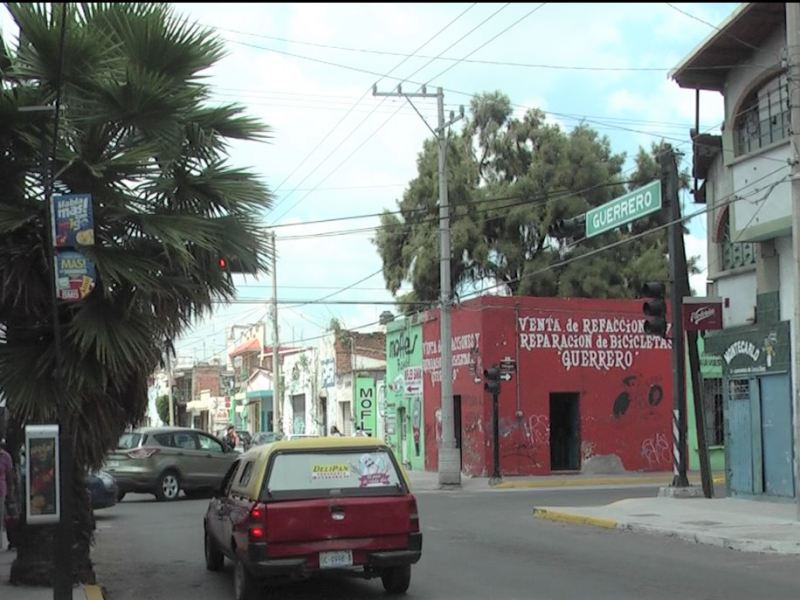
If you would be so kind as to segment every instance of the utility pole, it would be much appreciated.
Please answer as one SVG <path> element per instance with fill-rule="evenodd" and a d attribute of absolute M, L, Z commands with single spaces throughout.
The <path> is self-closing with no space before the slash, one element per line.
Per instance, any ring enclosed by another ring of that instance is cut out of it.
<path fill-rule="evenodd" d="M 172 365 L 168 350 L 166 363 L 167 371 L 168 402 L 169 408 L 169 421 L 168 423 L 170 427 L 174 427 L 174 401 L 172 385 L 173 381 L 172 374 Z"/>
<path fill-rule="evenodd" d="M 282 394 L 280 372 L 279 349 L 280 345 L 279 338 L 278 310 L 277 295 L 277 253 L 276 236 L 275 231 L 271 232 L 272 260 L 272 316 L 273 332 L 272 355 L 273 397 L 273 430 L 276 434 L 282 430 Z"/>
<path fill-rule="evenodd" d="M 373 88 L 373 96 L 404 97 L 420 116 L 439 142 L 439 200 L 440 234 L 440 311 L 441 389 L 442 439 L 439 449 L 438 466 L 439 486 L 461 486 L 460 458 L 456 448 L 454 420 L 453 377 L 451 342 L 451 272 L 450 213 L 448 193 L 447 160 L 447 129 L 456 122 L 464 118 L 464 107 L 460 107 L 459 116 L 451 112 L 449 120 L 445 121 L 443 88 L 438 87 L 436 93 L 427 93 L 426 86 L 422 85 L 420 93 L 403 93 L 399 84 L 396 92 L 378 93 L 376 84 Z M 437 99 L 438 122 L 436 129 L 431 128 L 413 104 L 410 98 Z"/>
<path fill-rule="evenodd" d="M 666 180 L 666 200 L 669 207 L 669 220 L 668 249 L 671 285 L 671 341 L 673 365 L 672 381 L 673 393 L 673 488 L 685 488 L 689 486 L 687 474 L 687 430 L 685 353 L 684 334 L 682 318 L 682 299 L 685 292 L 685 283 L 688 279 L 683 241 L 683 228 L 679 198 L 679 179 L 675 152 L 662 153 L 660 158 L 662 173 Z"/>
<path fill-rule="evenodd" d="M 797 329 L 800 325 L 800 262 L 798 258 L 800 254 L 800 156 L 798 156 L 798 146 L 800 139 L 800 3 L 785 3 L 786 9 L 787 42 L 788 52 L 788 86 L 790 110 L 790 132 L 792 140 L 791 149 L 792 233 L 793 259 L 792 262 L 794 302 L 791 329 L 794 338 L 792 342 L 794 369 L 792 376 L 794 391 L 794 442 L 795 498 L 797 506 L 797 519 L 800 520 L 800 386 L 797 381 L 800 376 L 800 334 Z"/>

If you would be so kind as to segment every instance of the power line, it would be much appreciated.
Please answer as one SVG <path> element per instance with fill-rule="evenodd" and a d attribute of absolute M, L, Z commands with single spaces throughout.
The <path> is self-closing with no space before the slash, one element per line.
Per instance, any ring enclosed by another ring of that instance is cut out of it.
<path fill-rule="evenodd" d="M 370 86 L 352 106 L 350 110 L 345 114 L 290 174 L 279 184 L 278 188 L 282 187 L 301 166 L 307 162 L 310 158 L 322 145 L 338 128 L 363 99 L 370 94 L 372 87 Z M 450 27 L 478 3 L 473 3 L 419 47 L 417 51 L 421 50 Z M 298 185 L 280 200 L 277 204 L 272 207 L 272 212 L 274 212 L 278 206 L 284 202 L 312 175 L 331 157 L 332 153 L 326 156 Z M 372 113 L 369 114 L 340 142 L 339 146 L 349 139 L 366 121 Z M 405 58 L 386 74 L 381 76 L 381 80 L 390 75 L 410 59 Z M 310 190 L 301 200 L 294 204 L 290 209 L 293 208 L 309 195 L 311 192 Z M 274 219 L 273 222 L 277 222 L 280 219 Z M 373 111 L 377 109 L 381 105 L 379 104 Z M 281 216 L 289 212 L 285 211 Z M 322 183 L 321 181 L 317 187 Z"/>

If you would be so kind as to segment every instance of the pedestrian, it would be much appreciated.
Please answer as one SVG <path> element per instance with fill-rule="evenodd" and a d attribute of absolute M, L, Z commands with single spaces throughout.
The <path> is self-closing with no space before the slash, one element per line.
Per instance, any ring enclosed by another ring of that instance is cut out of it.
<path fill-rule="evenodd" d="M 230 425 L 227 429 L 227 433 L 223 441 L 229 446 L 231 450 L 234 450 L 238 444 L 238 440 L 234 426 Z"/>
<path fill-rule="evenodd" d="M 341 437 L 342 435 L 337 426 L 333 424 L 330 431 L 330 435 L 336 437 Z"/>
<path fill-rule="evenodd" d="M 7 498 L 13 498 L 14 491 L 13 486 L 14 482 L 13 477 L 13 462 L 11 456 L 6 450 L 5 439 L 0 442 L 0 551 L 4 550 L 4 531 L 6 524 L 6 502 Z"/>

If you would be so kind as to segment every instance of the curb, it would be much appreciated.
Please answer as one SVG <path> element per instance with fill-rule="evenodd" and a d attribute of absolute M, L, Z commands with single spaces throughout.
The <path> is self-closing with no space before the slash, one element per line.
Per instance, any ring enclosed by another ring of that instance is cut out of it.
<path fill-rule="evenodd" d="M 556 511 L 534 508 L 533 513 L 534 518 L 537 518 L 557 522 L 588 525 L 608 529 L 614 529 L 618 528 L 618 523 L 610 519 L 601 518 L 577 515 L 571 513 Z"/>
<path fill-rule="evenodd" d="M 104 594 L 102 588 L 98 585 L 85 585 L 84 589 L 86 600 L 105 600 Z"/>
<path fill-rule="evenodd" d="M 745 539 L 735 539 L 721 535 L 670 530 L 661 527 L 657 527 L 641 524 L 618 524 L 619 529 L 633 532 L 674 538 L 703 545 L 708 545 L 748 553 L 788 555 L 800 555 L 800 543 L 794 542 Z"/>
<path fill-rule="evenodd" d="M 535 481 L 505 482 L 492 486 L 493 489 L 512 489 L 535 488 L 568 487 L 582 487 L 612 485 L 647 485 L 662 484 L 666 486 L 670 485 L 669 478 L 659 477 L 623 478 L 610 478 L 576 479 L 543 481 L 539 480 Z M 725 483 L 725 476 L 716 476 L 712 479 L 714 484 L 718 484 Z M 699 484 L 701 480 L 692 478 L 689 483 Z"/>

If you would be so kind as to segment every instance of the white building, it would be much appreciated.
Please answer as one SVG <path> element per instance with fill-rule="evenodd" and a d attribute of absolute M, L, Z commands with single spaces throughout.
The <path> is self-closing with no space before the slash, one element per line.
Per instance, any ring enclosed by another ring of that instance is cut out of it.
<path fill-rule="evenodd" d="M 724 298 L 724 330 L 706 335 L 705 352 L 722 356 L 725 398 L 727 484 L 731 495 L 783 498 L 795 496 L 792 382 L 797 380 L 792 352 L 799 345 L 791 325 L 794 307 L 793 262 L 791 231 L 792 197 L 789 161 L 797 159 L 798 149 L 790 146 L 790 112 L 786 65 L 787 52 L 786 3 L 744 3 L 669 74 L 681 87 L 723 95 L 725 115 L 721 136 L 692 131 L 694 176 L 703 182 L 694 201 L 708 204 L 708 295 Z"/>

